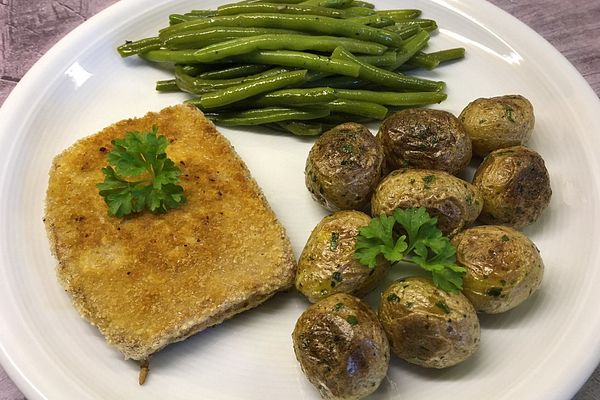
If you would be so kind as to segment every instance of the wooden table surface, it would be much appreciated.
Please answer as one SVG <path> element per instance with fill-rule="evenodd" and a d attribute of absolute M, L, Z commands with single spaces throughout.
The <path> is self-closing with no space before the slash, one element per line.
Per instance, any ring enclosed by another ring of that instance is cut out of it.
<path fill-rule="evenodd" d="M 112 0 L 0 0 L 0 105 L 31 66 L 53 45 L 67 33 L 94 14 L 116 2 Z M 553 44 L 579 71 L 600 97 L 600 0 L 575 0 L 571 1 L 555 0 L 490 0 L 496 5 L 520 19 Z M 590 378 L 573 400 L 600 400 L 600 366 Z M 23 396 L 0 367 L 0 400 L 23 400 Z"/>

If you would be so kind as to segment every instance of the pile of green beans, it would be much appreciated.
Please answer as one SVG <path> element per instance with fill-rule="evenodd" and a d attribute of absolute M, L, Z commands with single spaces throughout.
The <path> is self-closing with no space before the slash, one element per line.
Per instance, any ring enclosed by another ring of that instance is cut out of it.
<path fill-rule="evenodd" d="M 169 26 L 160 30 L 156 36 L 127 42 L 116 49 L 122 57 L 136 55 L 148 61 L 172 66 L 174 78 L 156 82 L 158 92 L 181 91 L 195 95 L 186 102 L 195 105 L 217 124 L 228 126 L 260 125 L 296 135 L 317 135 L 337 124 L 345 122 L 367 122 L 381 120 L 397 109 L 440 103 L 446 99 L 444 82 L 406 75 L 406 71 L 417 69 L 431 70 L 447 62 L 464 58 L 464 48 L 457 48 L 425 53 L 432 32 L 438 28 L 435 21 L 422 18 L 420 9 L 376 10 L 373 4 L 356 0 L 245 0 L 235 3 L 225 4 L 214 10 L 192 10 L 188 13 L 169 15 Z"/>

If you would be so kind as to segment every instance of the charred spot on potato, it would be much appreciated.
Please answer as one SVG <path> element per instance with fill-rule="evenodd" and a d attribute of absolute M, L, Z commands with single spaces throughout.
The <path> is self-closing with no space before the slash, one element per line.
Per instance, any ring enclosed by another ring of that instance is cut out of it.
<path fill-rule="evenodd" d="M 499 297 L 502 293 L 502 288 L 497 287 L 493 287 L 486 290 L 486 294 L 489 296 L 495 297 Z"/>

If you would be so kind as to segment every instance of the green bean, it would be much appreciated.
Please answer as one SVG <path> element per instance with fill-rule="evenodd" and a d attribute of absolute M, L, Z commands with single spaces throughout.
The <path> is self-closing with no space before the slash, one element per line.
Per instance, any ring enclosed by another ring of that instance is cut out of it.
<path fill-rule="evenodd" d="M 190 14 L 173 14 L 169 15 L 169 22 L 170 26 L 173 26 L 181 23 L 199 19 L 203 17 L 202 16 Z"/>
<path fill-rule="evenodd" d="M 348 18 L 349 21 L 366 25 L 372 26 L 378 28 L 382 28 L 388 26 L 394 25 L 396 22 L 392 19 L 387 17 L 376 15 L 368 15 L 366 16 L 360 16 L 356 17 Z"/>
<path fill-rule="evenodd" d="M 392 66 L 396 63 L 397 57 L 397 51 L 390 50 L 379 56 L 364 55 L 360 55 L 356 56 L 357 59 L 374 66 L 381 67 L 385 67 Z"/>
<path fill-rule="evenodd" d="M 270 0 L 269 2 L 273 3 L 286 4 L 299 4 L 304 2 L 304 0 Z M 240 3 L 247 4 L 262 3 L 266 0 L 242 0 L 244 1 L 240 1 Z"/>
<path fill-rule="evenodd" d="M 356 78 L 344 76 L 336 76 L 328 78 L 319 80 L 305 82 L 301 87 L 307 88 L 311 88 L 327 86 L 333 88 L 362 88 L 370 85 L 372 83 L 367 81 Z"/>
<path fill-rule="evenodd" d="M 291 30 L 267 28 L 257 28 L 253 27 L 249 28 L 239 27 L 213 27 L 211 28 L 184 32 L 170 36 L 163 41 L 163 45 L 169 49 L 173 50 L 182 49 L 198 49 L 216 43 L 237 38 L 247 37 L 259 35 L 293 34 L 299 32 Z"/>
<path fill-rule="evenodd" d="M 228 68 L 217 70 L 203 72 L 198 75 L 198 78 L 205 79 L 228 79 L 237 78 L 260 73 L 270 68 L 271 67 L 266 65 L 246 64 L 242 64 L 241 65 L 237 65 Z"/>
<path fill-rule="evenodd" d="M 118 47 L 117 50 L 121 57 L 128 57 L 137 54 L 146 52 L 150 50 L 155 50 L 161 48 L 161 40 L 157 37 L 148 37 L 150 38 L 145 38 L 135 41 L 128 41 L 124 44 Z"/>
<path fill-rule="evenodd" d="M 257 74 L 239 78 L 227 79 L 201 79 L 192 77 L 184 73 L 184 69 L 178 65 L 175 69 L 176 82 L 179 88 L 183 91 L 195 94 L 202 94 L 254 81 L 279 75 L 289 71 L 283 68 L 274 68 Z"/>
<path fill-rule="evenodd" d="M 335 90 L 329 87 L 320 87 L 316 88 L 299 89 L 301 88 L 284 89 L 271 92 L 252 99 L 250 101 L 262 106 L 273 106 L 277 105 L 294 106 L 312 105 L 313 104 L 330 102 L 336 99 L 336 94 Z"/>
<path fill-rule="evenodd" d="M 218 8 L 218 15 L 222 16 L 227 15 L 236 15 L 246 13 L 270 13 L 293 14 L 303 14 L 323 16 L 334 18 L 346 18 L 346 12 L 341 10 L 317 6 L 298 4 L 286 4 L 268 3 L 255 3 L 245 4 L 235 3 L 223 5 Z"/>
<path fill-rule="evenodd" d="M 413 20 L 409 20 L 398 22 L 395 25 L 393 29 L 395 31 L 402 29 L 408 26 L 417 26 L 430 32 L 437 30 L 437 24 L 434 20 L 426 19 L 415 19 Z M 392 28 L 390 25 L 388 29 Z"/>
<path fill-rule="evenodd" d="M 421 67 L 424 68 L 431 69 L 436 67 L 441 63 L 443 63 L 464 58 L 465 52 L 465 48 L 451 48 L 453 49 L 448 49 L 430 53 L 419 52 L 412 57 L 408 62 L 401 66 L 401 70 L 407 70 Z"/>
<path fill-rule="evenodd" d="M 441 63 L 449 61 L 452 61 L 464 58 L 465 54 L 465 48 L 450 48 L 452 49 L 447 49 L 439 51 L 428 53 L 427 55 L 438 59 Z"/>
<path fill-rule="evenodd" d="M 311 5 L 313 5 L 322 7 L 335 8 L 344 8 L 348 6 L 349 6 L 352 1 L 353 0 L 306 0 L 308 1 L 304 1 L 300 4 Z"/>
<path fill-rule="evenodd" d="M 148 61 L 163 63 L 178 63 L 183 64 L 190 63 L 190 64 L 195 62 L 194 53 L 196 49 L 180 50 L 169 50 L 161 49 L 157 50 L 151 50 L 137 55 Z"/>
<path fill-rule="evenodd" d="M 418 25 L 403 25 L 401 26 L 392 25 L 382 28 L 385 29 L 391 29 L 397 34 L 404 40 L 408 39 L 416 34 L 422 30 Z"/>
<path fill-rule="evenodd" d="M 183 73 L 190 76 L 195 77 L 206 71 L 207 71 L 210 66 L 208 65 L 194 64 L 196 65 L 178 65 L 178 66 Z"/>
<path fill-rule="evenodd" d="M 234 39 L 219 43 L 207 46 L 194 52 L 194 57 L 193 62 L 202 63 L 212 62 L 227 58 L 249 53 L 258 50 L 295 50 L 299 51 L 308 50 L 323 52 L 331 52 L 338 47 L 342 47 L 354 53 L 373 54 L 379 55 L 383 54 L 386 49 L 383 45 L 347 38 L 342 38 L 330 36 L 315 36 L 280 34 L 278 35 L 262 35 L 245 38 Z"/>
<path fill-rule="evenodd" d="M 421 11 L 416 9 L 402 9 L 398 10 L 384 10 L 376 11 L 376 14 L 380 16 L 384 16 L 392 19 L 398 22 L 402 22 L 406 20 L 416 19 L 421 15 Z"/>
<path fill-rule="evenodd" d="M 353 0 L 350 4 L 351 7 L 360 7 L 374 9 L 375 7 L 375 5 L 371 3 L 363 1 Z"/>
<path fill-rule="evenodd" d="M 226 88 L 203 94 L 200 99 L 200 104 L 203 109 L 207 109 L 221 107 L 263 93 L 268 92 L 288 86 L 303 83 L 307 70 L 299 70 L 279 74 L 275 76 L 260 79 L 250 82 L 246 82 Z"/>
<path fill-rule="evenodd" d="M 297 88 L 276 90 L 271 92 L 249 98 L 245 101 L 236 102 L 236 107 L 243 108 L 253 108 L 269 106 L 288 106 L 292 107 L 299 106 L 308 106 L 322 103 L 326 103 L 337 99 L 337 97 L 334 89 L 329 87 L 319 87 L 315 88 Z M 200 98 L 196 98 L 185 101 L 187 103 L 192 104 L 203 110 L 204 108 Z"/>
<path fill-rule="evenodd" d="M 444 86 L 443 82 L 434 81 L 408 76 L 379 68 L 366 63 L 360 60 L 356 57 L 342 48 L 338 48 L 333 52 L 332 59 L 339 59 L 349 61 L 353 61 L 361 66 L 359 76 L 362 80 L 363 79 L 380 85 L 398 90 L 433 91 L 438 91 L 442 90 Z"/>
<path fill-rule="evenodd" d="M 370 102 L 384 105 L 399 106 L 418 106 L 439 103 L 445 100 L 448 96 L 444 93 L 438 92 L 407 92 L 403 93 L 399 92 L 388 92 L 361 90 L 335 89 L 335 93 L 338 99 L 354 100 Z"/>
<path fill-rule="evenodd" d="M 349 7 L 342 10 L 345 12 L 345 18 L 350 18 L 355 17 L 366 16 L 375 15 L 375 11 L 372 9 L 364 7 Z"/>
<path fill-rule="evenodd" d="M 195 9 L 197 10 L 192 10 L 187 14 L 194 15 L 195 15 L 203 17 L 210 17 L 218 15 L 216 10 L 199 10 Z"/>
<path fill-rule="evenodd" d="M 430 70 L 434 69 L 440 64 L 440 60 L 432 56 L 421 51 L 419 51 L 412 56 L 407 62 L 412 65 Z"/>
<path fill-rule="evenodd" d="M 397 50 L 396 55 L 396 60 L 394 64 L 389 67 L 390 70 L 395 70 L 398 68 L 416 54 L 420 50 L 426 46 L 430 37 L 427 31 L 421 29 L 418 33 L 413 36 L 405 41 L 402 47 Z"/>
<path fill-rule="evenodd" d="M 359 74 L 360 66 L 354 62 L 345 60 L 335 60 L 330 58 L 309 53 L 293 51 L 281 50 L 272 51 L 268 50 L 262 50 L 256 52 L 240 56 L 234 58 L 234 60 L 250 63 L 274 65 L 297 68 L 304 68 L 313 71 L 318 71 L 348 76 L 357 77 Z"/>
<path fill-rule="evenodd" d="M 329 115 L 329 110 L 325 108 L 315 109 L 301 109 L 277 107 L 266 107 L 268 108 L 228 113 L 205 113 L 206 117 L 224 126 L 246 126 L 259 125 L 284 121 L 293 120 L 310 120 L 325 117 Z"/>
<path fill-rule="evenodd" d="M 351 100 L 339 99 L 326 104 L 326 107 L 332 112 L 341 112 L 359 116 L 381 120 L 387 115 L 388 109 L 383 105 L 371 102 Z"/>
<path fill-rule="evenodd" d="M 155 87 L 156 91 L 163 92 L 175 92 L 180 91 L 175 79 L 171 79 L 167 80 L 160 80 L 156 82 L 156 86 Z"/>
<path fill-rule="evenodd" d="M 314 123 L 311 121 L 307 122 L 303 121 L 282 121 L 272 124 L 276 126 L 270 126 L 271 128 L 280 129 L 298 136 L 316 136 L 320 135 L 323 131 L 323 124 L 318 122 Z"/>
<path fill-rule="evenodd" d="M 340 36 L 379 43 L 387 46 L 398 47 L 402 44 L 402 38 L 394 32 L 387 30 L 375 28 L 346 20 L 310 15 L 265 14 L 244 14 L 228 16 L 221 16 L 198 19 L 171 26 L 160 31 L 159 36 L 163 42 L 167 42 L 169 38 L 182 32 L 205 29 L 214 26 L 257 27 L 282 28 L 314 33 L 320 33 L 335 36 Z"/>

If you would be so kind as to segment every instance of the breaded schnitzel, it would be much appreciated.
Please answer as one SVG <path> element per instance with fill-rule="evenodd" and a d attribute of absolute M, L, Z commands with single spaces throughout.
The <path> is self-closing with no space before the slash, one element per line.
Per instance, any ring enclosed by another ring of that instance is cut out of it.
<path fill-rule="evenodd" d="M 195 107 L 179 105 L 140 118 L 121 121 L 76 143 L 55 158 L 50 172 L 45 221 L 53 252 L 58 260 L 58 277 L 82 316 L 99 329 L 109 343 L 117 347 L 127 359 L 144 360 L 170 343 L 178 341 L 259 304 L 274 294 L 293 285 L 295 262 L 287 236 L 250 173 L 230 144 Z M 168 156 L 181 170 L 180 184 L 184 189 L 188 201 L 180 207 L 163 214 L 142 213 L 133 217 L 119 218 L 107 215 L 107 206 L 95 185 L 103 180 L 101 169 L 107 165 L 107 154 L 112 148 L 111 142 L 131 131 L 149 131 L 154 124 L 169 139 Z"/>

